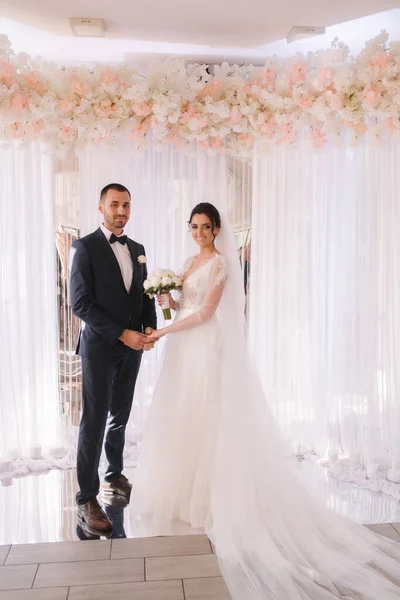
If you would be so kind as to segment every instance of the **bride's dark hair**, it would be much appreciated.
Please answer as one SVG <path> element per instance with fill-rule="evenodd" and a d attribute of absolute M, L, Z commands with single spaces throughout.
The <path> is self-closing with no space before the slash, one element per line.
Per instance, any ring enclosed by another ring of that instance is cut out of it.
<path fill-rule="evenodd" d="M 194 215 L 199 214 L 199 215 L 204 214 L 209 218 L 212 224 L 213 228 L 213 234 L 215 235 L 214 231 L 216 228 L 221 229 L 221 218 L 219 212 L 215 206 L 209 203 L 200 203 L 194 207 L 191 213 L 190 218 L 188 224 L 191 225 L 192 219 Z"/>

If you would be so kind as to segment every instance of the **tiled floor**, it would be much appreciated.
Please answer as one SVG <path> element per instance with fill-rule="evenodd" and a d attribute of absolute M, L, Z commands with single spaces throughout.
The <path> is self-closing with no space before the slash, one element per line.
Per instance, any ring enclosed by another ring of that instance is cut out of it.
<path fill-rule="evenodd" d="M 31 544 L 0 546 L 0 600 L 231 600 L 219 569 L 217 559 L 206 536 L 201 535 L 167 537 Z M 371 529 L 400 543 L 400 524 L 368 525 Z"/>
<path fill-rule="evenodd" d="M 119 539 L 81 542 L 67 542 L 4 546 L 0 548 L 0 600 L 198 600 L 229 600 L 230 596 L 220 573 L 216 556 L 208 539 L 203 535 L 133 539 Z"/>

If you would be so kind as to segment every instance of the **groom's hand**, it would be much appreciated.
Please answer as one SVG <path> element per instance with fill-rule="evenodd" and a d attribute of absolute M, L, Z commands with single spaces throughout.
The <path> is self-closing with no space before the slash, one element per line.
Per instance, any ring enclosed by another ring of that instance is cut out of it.
<path fill-rule="evenodd" d="M 136 331 L 130 330 L 125 330 L 121 336 L 120 339 L 124 344 L 132 349 L 136 350 L 140 350 L 144 349 L 147 340 L 147 336 L 143 334 Z"/>
<path fill-rule="evenodd" d="M 148 351 L 154 348 L 155 342 L 155 341 L 151 342 L 146 342 L 146 343 L 143 350 Z M 153 328 L 149 327 L 148 326 L 145 330 L 146 337 L 152 334 L 154 330 Z"/>

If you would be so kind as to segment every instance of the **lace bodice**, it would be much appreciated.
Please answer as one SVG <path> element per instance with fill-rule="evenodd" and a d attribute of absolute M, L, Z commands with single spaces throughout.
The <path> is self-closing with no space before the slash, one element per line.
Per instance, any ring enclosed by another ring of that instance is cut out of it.
<path fill-rule="evenodd" d="M 210 285 L 215 290 L 226 278 L 227 274 L 226 259 L 221 255 L 216 255 L 192 271 L 194 258 L 193 257 L 186 261 L 184 270 L 180 276 L 183 281 L 183 285 L 181 297 L 179 303 L 179 312 L 185 311 L 192 312 L 199 310 L 202 306 L 208 291 L 210 290 Z"/>
<path fill-rule="evenodd" d="M 210 320 L 214 315 L 222 297 L 227 277 L 227 266 L 226 259 L 221 255 L 216 255 L 203 264 L 199 267 L 193 270 L 193 258 L 186 262 L 184 270 L 181 276 L 183 283 L 182 293 L 180 301 L 178 304 L 178 314 L 173 324 L 165 328 L 166 333 L 174 333 L 197 327 Z"/>

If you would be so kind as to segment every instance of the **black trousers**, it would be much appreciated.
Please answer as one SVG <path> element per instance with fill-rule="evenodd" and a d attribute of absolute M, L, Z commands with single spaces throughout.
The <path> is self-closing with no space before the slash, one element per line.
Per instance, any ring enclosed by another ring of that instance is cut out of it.
<path fill-rule="evenodd" d="M 82 416 L 80 424 L 77 455 L 77 473 L 79 488 L 76 499 L 79 505 L 97 497 L 99 491 L 100 483 L 98 471 L 106 427 L 108 418 L 108 425 L 105 440 L 105 452 L 108 465 L 105 476 L 107 482 L 119 477 L 123 469 L 123 455 L 126 425 L 130 415 L 134 391 L 142 356 L 142 351 L 135 351 L 125 347 L 124 355 L 114 358 L 94 358 L 82 357 Z"/>

